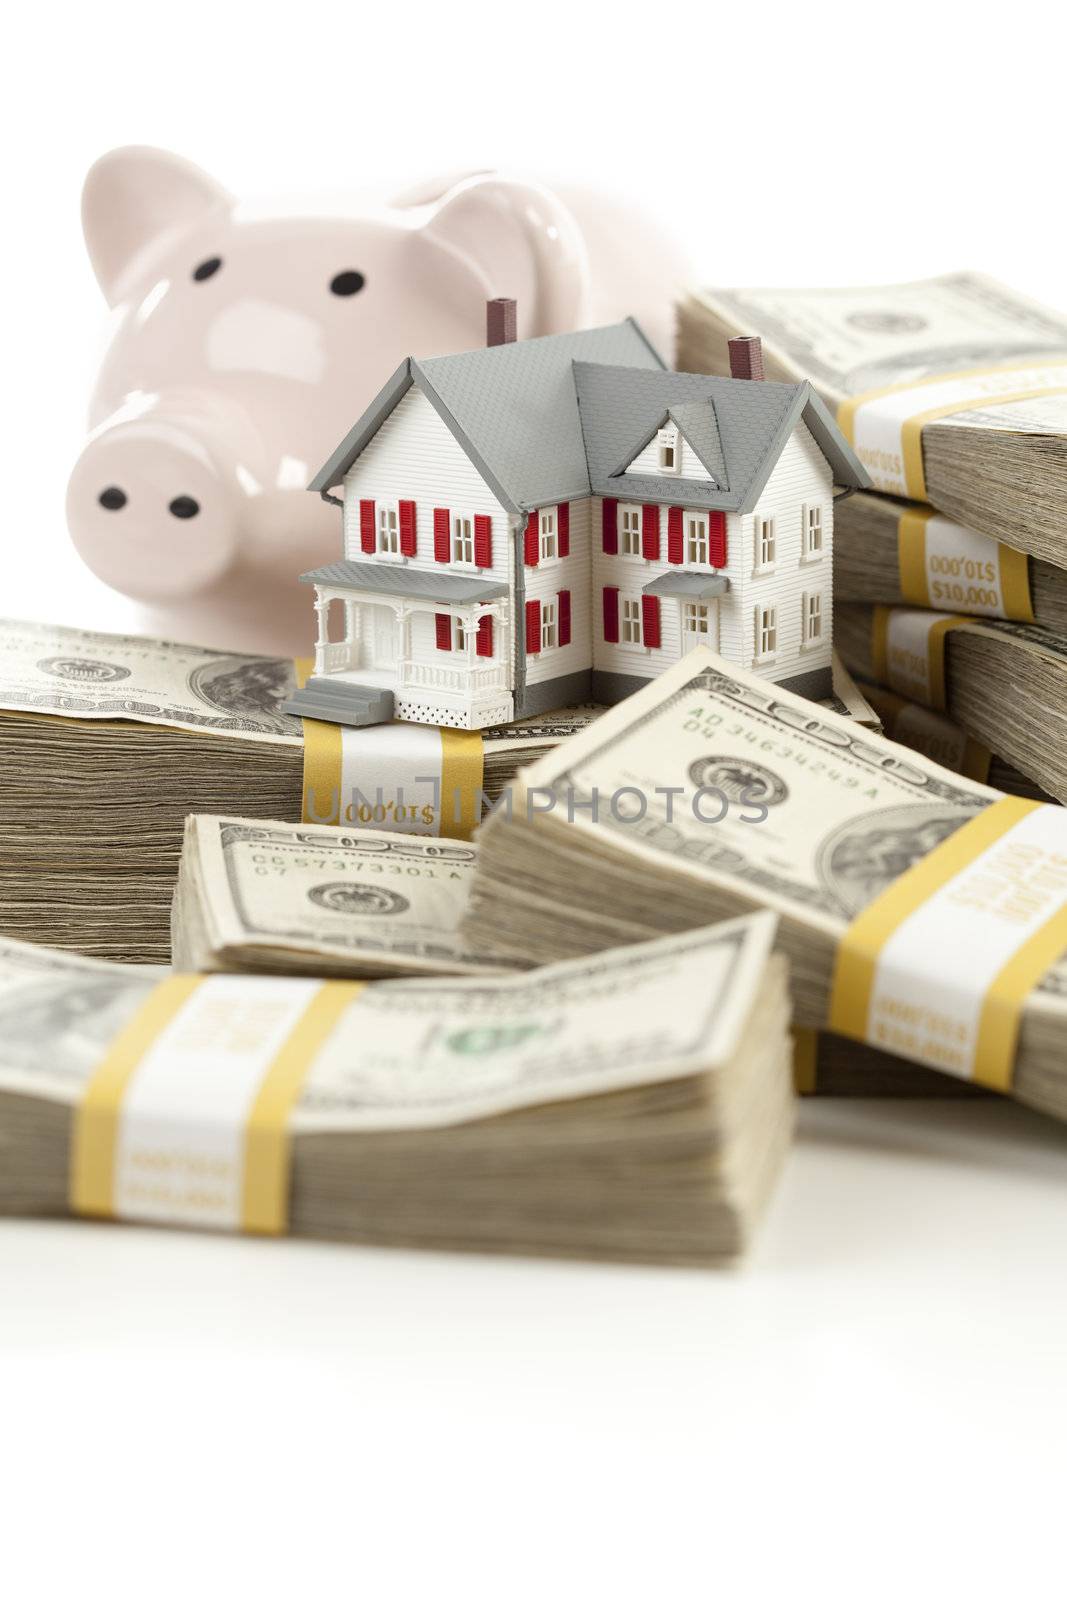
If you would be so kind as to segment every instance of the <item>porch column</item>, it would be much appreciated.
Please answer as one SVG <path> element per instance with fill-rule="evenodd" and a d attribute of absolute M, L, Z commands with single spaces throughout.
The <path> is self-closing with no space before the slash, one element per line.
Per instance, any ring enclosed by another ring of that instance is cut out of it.
<path fill-rule="evenodd" d="M 320 675 L 326 673 L 326 649 L 328 642 L 328 614 L 329 600 L 320 589 L 316 588 L 315 610 L 317 617 L 317 636 L 315 648 L 314 667 L 315 674 Z"/>

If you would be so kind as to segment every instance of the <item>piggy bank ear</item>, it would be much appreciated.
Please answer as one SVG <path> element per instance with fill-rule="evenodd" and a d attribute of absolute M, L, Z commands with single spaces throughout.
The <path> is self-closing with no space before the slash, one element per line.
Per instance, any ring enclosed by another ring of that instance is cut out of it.
<path fill-rule="evenodd" d="M 588 309 L 589 265 L 582 233 L 572 213 L 552 192 L 537 185 L 489 174 L 475 174 L 461 180 L 440 199 L 421 231 L 423 236 L 465 262 L 482 281 L 485 297 L 506 296 L 517 299 L 520 336 L 527 337 L 572 330 L 585 324 Z"/>
<path fill-rule="evenodd" d="M 90 259 L 99 282 L 110 305 L 122 298 L 123 283 L 145 253 L 165 242 L 168 237 L 216 212 L 224 214 L 233 204 L 231 195 L 199 168 L 172 153 L 147 147 L 123 147 L 107 153 L 93 164 L 86 178 L 82 198 L 83 229 Z"/>

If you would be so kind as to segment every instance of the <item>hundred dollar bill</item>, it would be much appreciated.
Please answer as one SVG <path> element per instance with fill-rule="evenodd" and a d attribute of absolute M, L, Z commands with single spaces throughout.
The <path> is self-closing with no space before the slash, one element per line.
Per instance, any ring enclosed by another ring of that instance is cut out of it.
<path fill-rule="evenodd" d="M 763 906 L 779 914 L 779 945 L 790 957 L 798 1025 L 826 1025 L 837 949 L 851 921 L 913 865 L 1000 799 L 995 791 L 943 768 L 698 650 L 570 743 L 522 774 L 511 815 L 499 812 L 482 828 L 478 871 L 467 920 L 469 938 L 477 947 L 530 960 L 610 947 Z M 1055 965 L 1027 998 L 1021 1020 L 1013 1090 L 1020 1100 L 1067 1116 L 1067 1073 L 1061 1043 L 1067 1020 L 1067 969 Z M 946 957 L 941 948 L 930 950 L 930 975 Z"/>
<path fill-rule="evenodd" d="M 740 333 L 760 335 L 768 378 L 811 381 L 849 430 L 878 490 L 926 499 L 961 523 L 1057 565 L 1067 566 L 1064 513 L 1067 509 L 1067 478 L 1061 462 L 1067 430 L 1067 316 L 977 273 L 961 272 L 914 283 L 847 288 L 715 289 L 692 291 L 680 307 L 677 364 L 681 370 L 721 372 L 727 337 Z M 910 417 L 921 429 L 921 445 L 911 467 L 903 460 L 900 427 Z M 888 403 L 881 391 L 891 388 L 897 393 Z"/>
<path fill-rule="evenodd" d="M 178 970 L 282 973 L 309 970 L 324 976 L 378 976 L 486 971 L 500 964 L 469 947 L 459 929 L 473 878 L 478 848 L 474 844 L 374 832 L 195 815 L 188 818 L 173 911 L 173 963 Z"/>
<path fill-rule="evenodd" d="M 168 1096 L 152 1130 L 172 1165 L 203 1143 L 220 1115 L 234 1049 L 253 1050 L 277 1013 L 313 992 L 338 1001 L 330 1030 L 315 1041 L 289 1122 L 292 1161 L 287 1225 L 294 1234 L 362 1241 L 661 1260 L 711 1261 L 737 1253 L 750 1231 L 788 1147 L 793 1118 L 785 966 L 773 953 L 774 918 L 756 915 L 632 951 L 617 951 L 519 975 L 341 985 L 290 978 L 207 976 L 188 992 L 184 1049 L 194 1051 L 195 1067 Z M 71 1208 L 69 1156 L 77 1109 L 115 1040 L 136 1018 L 141 1029 L 161 977 L 0 940 L 0 1213 L 64 1214 Z M 129 1132 L 151 1053 L 151 1039 L 119 1106 L 118 1143 Z"/>

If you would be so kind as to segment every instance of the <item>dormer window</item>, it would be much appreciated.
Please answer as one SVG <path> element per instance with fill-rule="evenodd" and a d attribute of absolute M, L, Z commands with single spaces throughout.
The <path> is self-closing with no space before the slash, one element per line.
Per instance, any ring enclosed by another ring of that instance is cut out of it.
<path fill-rule="evenodd" d="M 677 474 L 680 467 L 680 450 L 678 430 L 673 427 L 665 427 L 658 431 L 658 448 L 659 470 L 664 473 Z"/>

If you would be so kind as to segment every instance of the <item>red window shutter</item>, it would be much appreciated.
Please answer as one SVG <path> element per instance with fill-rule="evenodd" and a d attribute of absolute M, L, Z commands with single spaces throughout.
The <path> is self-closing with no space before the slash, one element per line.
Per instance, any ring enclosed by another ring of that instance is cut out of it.
<path fill-rule="evenodd" d="M 405 556 L 411 557 L 416 555 L 417 549 L 416 516 L 416 502 L 402 499 L 399 503 L 399 531 L 400 553 Z"/>
<path fill-rule="evenodd" d="M 646 504 L 642 508 L 642 556 L 648 560 L 658 560 L 660 555 L 660 527 L 659 506 Z"/>
<path fill-rule="evenodd" d="M 476 655 L 482 657 L 491 657 L 493 653 L 493 618 L 486 614 L 479 619 L 476 638 Z"/>
<path fill-rule="evenodd" d="M 619 642 L 619 589 L 614 586 L 605 586 L 602 593 L 603 609 L 603 635 L 606 642 Z"/>
<path fill-rule="evenodd" d="M 450 511 L 446 508 L 435 508 L 433 515 L 434 537 L 434 557 L 437 562 L 449 562 L 451 557 L 451 522 Z"/>
<path fill-rule="evenodd" d="M 569 502 L 558 505 L 557 517 L 558 539 L 558 553 L 561 558 L 568 556 L 570 549 L 570 520 L 569 516 L 570 508 Z"/>
<path fill-rule="evenodd" d="M 488 568 L 492 566 L 492 518 L 487 515 L 476 515 L 474 519 L 474 561 L 476 566 L 480 568 Z"/>
<path fill-rule="evenodd" d="M 660 603 L 658 595 L 642 595 L 642 624 L 643 642 L 645 647 L 655 649 L 660 647 L 661 640 L 660 627 Z"/>
<path fill-rule="evenodd" d="M 439 650 L 452 650 L 452 620 L 449 614 L 435 613 L 436 645 Z"/>
<path fill-rule="evenodd" d="M 524 537 L 524 556 L 525 564 L 529 566 L 537 566 L 539 559 L 539 512 L 536 510 L 529 512 Z"/>
<path fill-rule="evenodd" d="M 618 553 L 617 500 L 606 498 L 602 501 L 602 548 L 604 553 L 613 555 Z"/>
<path fill-rule="evenodd" d="M 726 514 L 721 511 L 711 511 L 709 515 L 709 556 L 711 564 L 717 568 L 725 566 L 727 562 L 727 547 Z"/>
<path fill-rule="evenodd" d="M 360 500 L 359 504 L 360 522 L 360 537 L 361 549 L 364 554 L 374 554 L 376 547 L 375 506 L 374 500 Z"/>
<path fill-rule="evenodd" d="M 535 654 L 540 652 L 541 646 L 541 605 L 539 600 L 528 600 L 525 606 L 525 624 L 526 650 L 528 654 Z"/>
<path fill-rule="evenodd" d="M 668 537 L 667 541 L 668 561 L 672 564 L 682 564 L 684 557 L 683 521 L 683 508 L 672 506 L 668 512 Z"/>
<path fill-rule="evenodd" d="M 559 641 L 560 646 L 568 645 L 571 641 L 571 590 L 563 590 L 558 592 L 557 598 L 558 604 L 558 619 Z"/>

